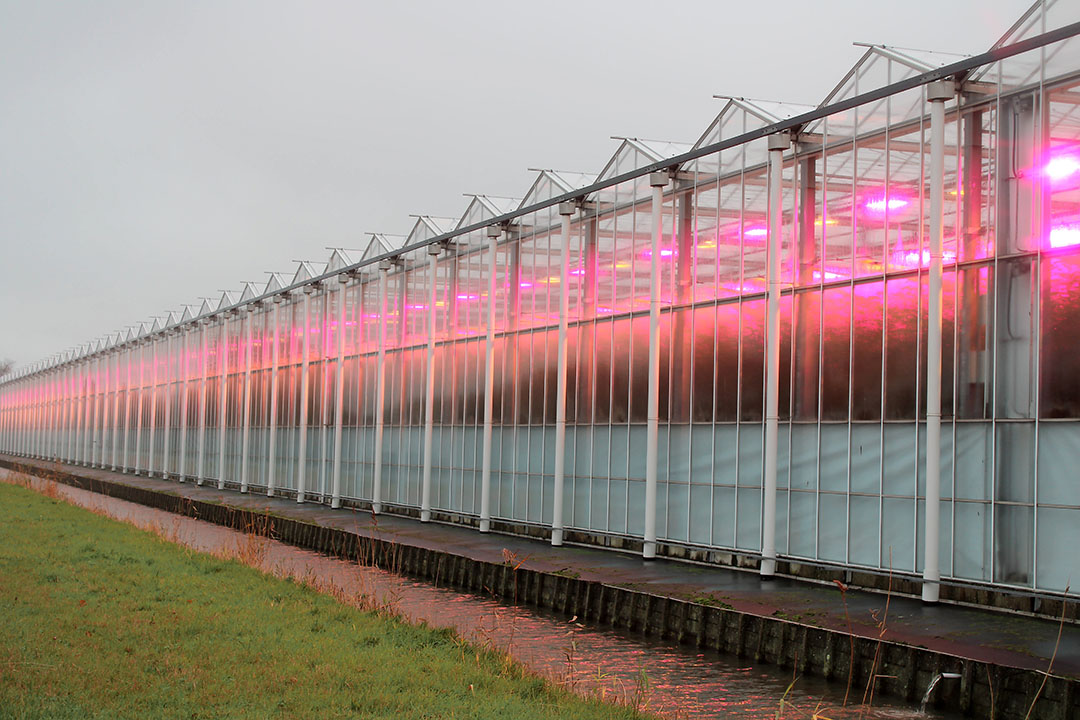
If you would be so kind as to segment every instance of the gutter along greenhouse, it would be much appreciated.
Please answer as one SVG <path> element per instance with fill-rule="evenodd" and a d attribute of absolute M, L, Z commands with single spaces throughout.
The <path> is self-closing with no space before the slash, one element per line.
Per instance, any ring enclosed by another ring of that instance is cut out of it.
<path fill-rule="evenodd" d="M 100 340 L 8 376 L 0 386 L 0 450 L 7 453 L 327 503 L 502 528 L 639 546 L 646 557 L 685 547 L 750 558 L 766 576 L 781 562 L 909 576 L 933 602 L 943 583 L 1060 596 L 1074 574 L 1080 535 L 1080 89 L 1080 27 L 1075 3 L 1039 2 L 989 52 L 972 58 L 873 45 L 817 107 L 723 97 L 723 110 L 693 145 L 626 139 L 599 175 L 541 171 L 521 201 L 475 195 L 460 219 L 420 216 L 406 239 L 374 234 L 360 254 L 335 249 L 325 267 L 302 263 L 297 272 Z"/>

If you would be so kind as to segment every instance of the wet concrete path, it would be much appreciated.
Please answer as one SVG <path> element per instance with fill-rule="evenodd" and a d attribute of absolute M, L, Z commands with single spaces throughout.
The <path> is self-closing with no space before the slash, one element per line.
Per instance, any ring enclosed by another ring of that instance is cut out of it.
<path fill-rule="evenodd" d="M 44 469 L 70 470 L 82 476 L 239 508 L 260 511 L 417 547 L 453 553 L 475 560 L 499 564 L 512 557 L 526 568 L 573 577 L 660 596 L 729 606 L 737 611 L 764 617 L 776 617 L 847 633 L 849 615 L 853 634 L 877 640 L 881 632 L 878 621 L 887 616 L 884 640 L 1002 666 L 1046 671 L 1057 644 L 1059 623 L 1053 620 L 948 604 L 928 606 L 916 598 L 852 589 L 846 592 L 847 616 L 838 586 L 782 577 L 763 581 L 755 572 L 663 559 L 645 561 L 638 556 L 614 550 L 572 546 L 554 547 L 540 540 L 494 533 L 482 534 L 474 529 L 386 514 L 374 518 L 370 512 L 347 509 L 334 510 L 317 503 L 269 497 L 260 492 L 248 494 L 185 483 L 18 458 L 18 462 Z M 1053 664 L 1053 674 L 1080 678 L 1080 626 L 1066 621 Z"/>

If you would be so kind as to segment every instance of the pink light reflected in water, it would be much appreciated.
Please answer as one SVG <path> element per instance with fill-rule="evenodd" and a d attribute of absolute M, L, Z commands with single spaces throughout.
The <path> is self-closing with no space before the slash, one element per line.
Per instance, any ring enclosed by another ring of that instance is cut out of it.
<path fill-rule="evenodd" d="M 678 254 L 672 248 L 664 248 L 659 251 L 659 257 L 662 259 L 670 259 L 676 256 Z M 652 250 L 646 249 L 641 254 L 642 259 L 651 260 L 652 254 Z M 573 270 L 570 274 L 575 274 Z M 585 274 L 582 270 L 580 274 Z"/>
<path fill-rule="evenodd" d="M 479 295 L 468 293 L 460 293 L 456 295 L 456 299 L 463 301 L 473 301 L 479 299 Z"/>

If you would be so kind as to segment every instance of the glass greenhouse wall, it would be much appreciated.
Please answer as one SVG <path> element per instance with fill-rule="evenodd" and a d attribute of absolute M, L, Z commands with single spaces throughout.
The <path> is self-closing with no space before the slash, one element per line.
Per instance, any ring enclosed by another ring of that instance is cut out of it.
<path fill-rule="evenodd" d="M 646 555 L 659 543 L 914 575 L 954 582 L 992 584 L 1041 593 L 1062 593 L 1077 569 L 1073 548 L 1080 544 L 1080 112 L 1080 46 L 1074 8 L 1037 3 L 990 52 L 975 59 L 873 46 L 816 108 L 732 98 L 694 145 L 627 139 L 598 176 L 542 171 L 521 201 L 475 195 L 460 220 L 421 216 L 407 239 L 375 235 L 360 256 L 336 250 L 325 268 L 302 264 L 295 274 L 101 341 L 9 377 L 0 387 L 0 448 L 3 452 L 340 505 L 416 510 L 488 524 L 498 521 L 549 528 L 556 543 L 566 530 L 644 540 Z"/>

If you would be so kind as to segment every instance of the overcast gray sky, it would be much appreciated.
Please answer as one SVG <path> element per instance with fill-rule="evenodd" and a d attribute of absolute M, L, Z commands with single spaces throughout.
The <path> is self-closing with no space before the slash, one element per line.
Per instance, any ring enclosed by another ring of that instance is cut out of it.
<path fill-rule="evenodd" d="M 721 106 L 714 93 L 816 104 L 860 55 L 855 40 L 971 54 L 986 50 L 1028 6 L 1028 0 L 820 0 L 816 2 L 552 2 L 226 2 L 0 1 L 0 354 L 25 364 L 251 280 L 263 282 L 267 270 L 292 272 L 294 259 L 325 260 L 327 246 L 359 247 L 367 231 L 406 233 L 410 214 L 461 215 L 468 192 L 520 197 L 531 181 L 530 166 L 597 172 L 617 146 L 611 135 L 694 142 Z"/>

